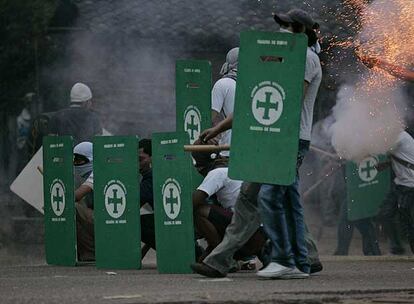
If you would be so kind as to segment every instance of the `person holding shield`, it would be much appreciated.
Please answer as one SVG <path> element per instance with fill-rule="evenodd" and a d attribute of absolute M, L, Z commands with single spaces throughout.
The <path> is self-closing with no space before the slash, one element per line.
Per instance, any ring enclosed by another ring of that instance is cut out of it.
<path fill-rule="evenodd" d="M 265 267 L 256 274 L 262 278 L 281 278 L 288 279 L 309 277 L 310 268 L 307 249 L 305 245 L 305 227 L 303 219 L 303 214 L 298 187 L 298 177 L 291 186 L 265 185 L 255 183 L 243 182 L 239 196 L 236 203 L 233 218 L 225 233 L 223 240 L 202 263 L 191 264 L 192 269 L 199 274 L 210 277 L 224 277 L 232 267 L 234 262 L 232 258 L 233 253 L 245 243 L 263 221 L 265 230 L 271 242 L 271 253 Z M 321 80 L 322 74 L 319 58 L 313 49 L 308 48 L 307 53 L 302 112 L 299 151 L 297 163 L 298 169 L 309 146 L 312 123 L 313 107 Z M 280 26 L 282 32 L 304 33 L 306 29 L 311 30 L 318 26 L 306 11 L 294 9 L 283 15 L 274 15 L 275 20 Z M 206 130 L 199 136 L 202 140 L 206 141 L 231 128 L 233 118 L 230 116 L 214 127 Z M 286 214 L 290 214 L 292 226 L 290 231 L 294 231 L 294 235 L 290 235 L 286 218 Z M 283 202 L 290 205 L 287 213 L 283 208 Z M 320 262 L 317 271 L 321 271 L 322 267 Z"/>

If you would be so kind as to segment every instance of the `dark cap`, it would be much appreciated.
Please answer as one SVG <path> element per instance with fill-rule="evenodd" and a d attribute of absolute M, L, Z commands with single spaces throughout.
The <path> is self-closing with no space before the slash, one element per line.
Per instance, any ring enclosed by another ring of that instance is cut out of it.
<path fill-rule="evenodd" d="M 191 153 L 192 156 L 195 161 L 195 166 L 198 167 L 203 167 L 208 166 L 208 164 L 213 162 L 215 160 L 211 158 L 212 153 L 210 152 L 198 152 L 195 151 Z M 197 145 L 201 145 L 205 144 L 210 145 L 215 145 L 217 142 L 213 139 L 208 140 L 206 143 L 202 142 L 199 138 L 192 144 Z"/>
<path fill-rule="evenodd" d="M 311 16 L 305 11 L 301 9 L 293 9 L 291 10 L 285 14 L 278 14 L 274 13 L 273 15 L 275 20 L 279 25 L 285 23 L 291 23 L 296 22 L 301 24 L 305 26 L 306 28 L 311 29 L 317 29 L 319 28 L 319 24 L 315 22 Z"/>

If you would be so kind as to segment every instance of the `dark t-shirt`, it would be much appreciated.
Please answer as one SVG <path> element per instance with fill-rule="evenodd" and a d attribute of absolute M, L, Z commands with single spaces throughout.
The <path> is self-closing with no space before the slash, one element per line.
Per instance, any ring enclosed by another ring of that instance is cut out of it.
<path fill-rule="evenodd" d="M 154 209 L 153 194 L 153 193 L 153 192 L 152 169 L 142 175 L 142 179 L 140 185 L 140 198 L 141 206 L 147 203 Z"/>
<path fill-rule="evenodd" d="M 69 135 L 73 136 L 75 145 L 86 140 L 91 142 L 94 135 L 102 135 L 102 128 L 100 120 L 98 116 L 95 112 L 89 110 L 82 107 L 70 107 L 59 111 L 54 114 L 51 118 L 48 125 L 49 133 L 59 135 Z"/>

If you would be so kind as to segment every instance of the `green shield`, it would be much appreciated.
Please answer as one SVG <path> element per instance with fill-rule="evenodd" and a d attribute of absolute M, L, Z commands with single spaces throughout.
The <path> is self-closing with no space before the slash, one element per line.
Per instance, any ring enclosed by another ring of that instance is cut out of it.
<path fill-rule="evenodd" d="M 358 165 L 349 161 L 346 166 L 347 199 L 348 203 L 348 219 L 351 221 L 375 216 L 378 212 L 379 208 L 388 192 L 390 189 L 390 169 L 379 172 L 374 166 L 386 159 L 385 157 L 370 156 L 361 161 Z"/>
<path fill-rule="evenodd" d="M 192 273 L 189 265 L 195 261 L 195 251 L 192 200 L 191 174 L 192 164 L 190 156 L 184 152 L 183 147 L 188 141 L 188 135 L 183 132 L 177 132 L 175 133 L 162 133 L 154 134 L 152 142 L 153 152 L 152 158 L 153 164 L 153 176 L 155 212 L 155 219 L 157 266 L 160 273 Z"/>
<path fill-rule="evenodd" d="M 140 209 L 139 192 L 138 141 L 137 137 L 129 136 L 100 136 L 94 138 L 94 200 L 95 234 L 96 267 L 101 268 L 134 269 L 141 268 Z"/>
<path fill-rule="evenodd" d="M 46 260 L 48 264 L 68 266 L 76 265 L 77 261 L 76 238 L 76 216 L 74 194 L 73 153 L 73 139 L 69 136 L 48 136 L 43 138 L 44 194 L 45 247 L 46 255 Z"/>
<path fill-rule="evenodd" d="M 188 142 L 191 144 L 198 139 L 201 131 L 211 127 L 211 89 L 212 85 L 211 74 L 211 62 L 204 60 L 177 60 L 176 65 L 176 130 L 180 132 L 184 131 L 188 133 Z M 202 177 L 192 167 L 192 184 L 194 188 L 201 183 Z"/>
<path fill-rule="evenodd" d="M 303 96 L 303 87 L 307 45 L 307 37 L 301 34 L 259 32 L 242 32 L 241 38 L 233 124 L 232 130 L 231 153 L 229 168 L 229 176 L 234 179 L 254 182 L 287 185 L 293 183 L 296 173 L 296 162 L 298 147 L 301 108 Z"/>
<path fill-rule="evenodd" d="M 176 63 L 176 131 L 184 131 L 188 133 L 189 141 L 191 145 L 199 136 L 201 131 L 211 126 L 211 65 L 209 61 L 201 60 L 178 60 Z"/>

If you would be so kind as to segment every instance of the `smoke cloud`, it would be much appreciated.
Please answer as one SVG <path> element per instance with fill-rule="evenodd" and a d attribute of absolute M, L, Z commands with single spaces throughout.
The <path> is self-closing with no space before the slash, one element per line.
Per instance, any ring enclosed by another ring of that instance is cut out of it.
<path fill-rule="evenodd" d="M 399 133 L 403 130 L 404 124 L 401 109 L 404 103 L 404 93 L 398 88 L 391 90 L 388 88 L 369 91 L 366 86 L 360 87 L 361 83 L 354 85 L 343 85 L 338 93 L 337 103 L 333 110 L 333 116 L 335 121 L 331 128 L 332 138 L 332 145 L 340 156 L 349 160 L 359 161 L 371 154 L 376 155 L 385 153 L 391 149 L 397 138 Z"/>
<path fill-rule="evenodd" d="M 407 101 L 402 88 L 403 82 L 395 78 L 379 68 L 374 67 L 370 71 L 367 67 L 361 75 L 357 76 L 356 82 L 342 86 L 337 97 L 337 103 L 333 110 L 334 123 L 331 128 L 332 138 L 332 145 L 341 157 L 358 162 L 368 155 L 383 154 L 390 150 L 397 139 L 399 133 L 404 129 L 407 107 Z M 407 51 L 407 46 L 412 48 L 414 34 L 413 27 L 408 27 L 407 21 L 412 22 L 410 18 L 414 16 L 414 10 L 409 10 L 410 6 L 414 8 L 410 1 L 398 0 L 378 0 L 367 6 L 362 15 L 362 29 L 355 42 L 357 54 L 384 60 L 402 66 L 412 62 L 412 51 Z M 411 36 L 401 40 L 401 33 L 405 30 L 411 31 Z"/>

